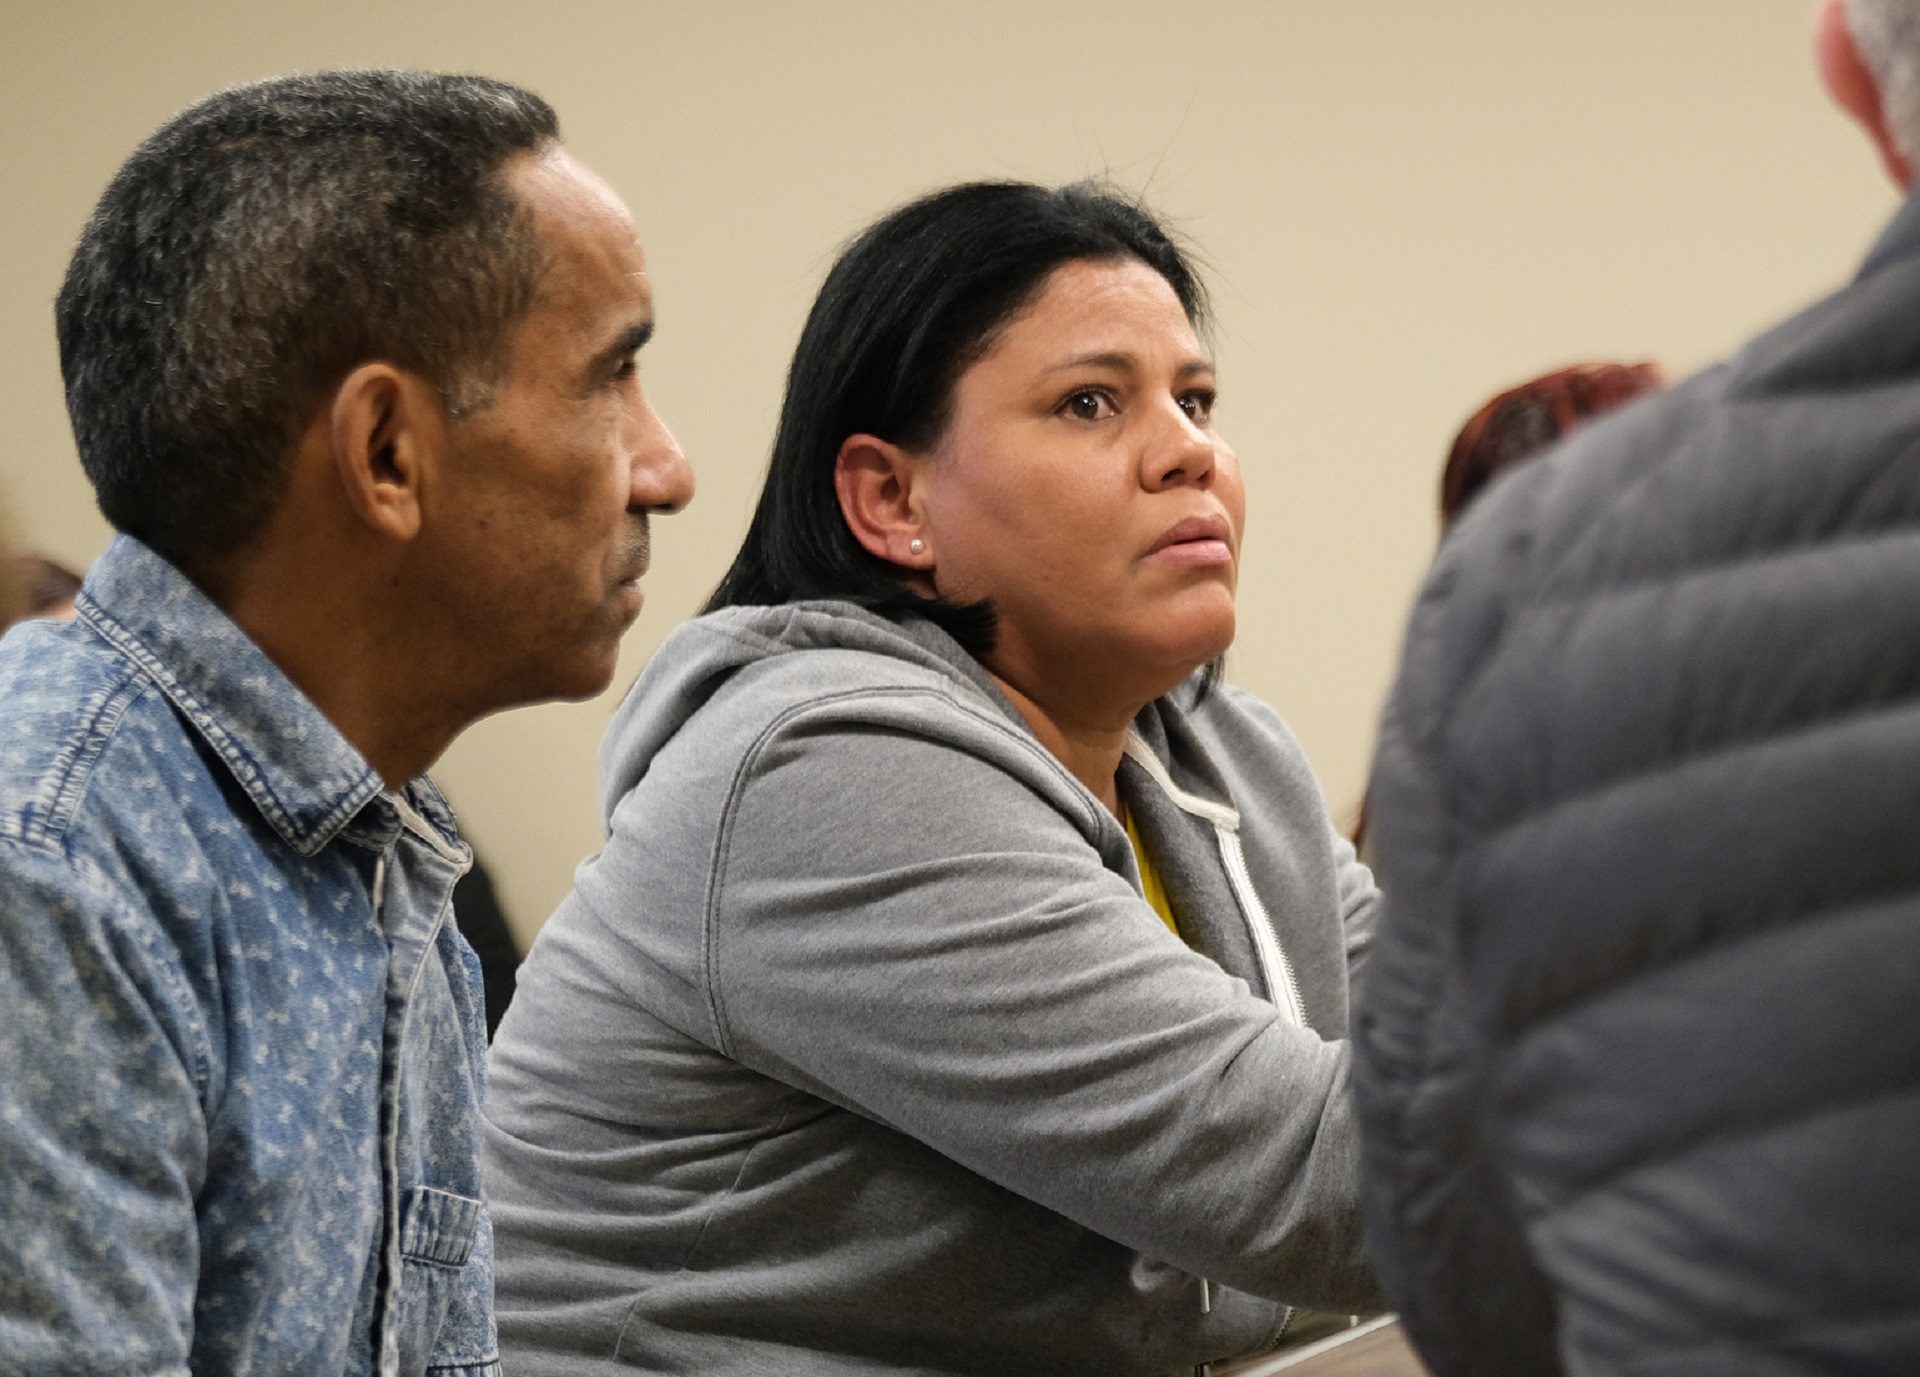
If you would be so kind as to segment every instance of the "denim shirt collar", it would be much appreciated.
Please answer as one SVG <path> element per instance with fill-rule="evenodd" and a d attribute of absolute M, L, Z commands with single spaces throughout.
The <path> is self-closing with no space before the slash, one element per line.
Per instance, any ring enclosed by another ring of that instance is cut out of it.
<path fill-rule="evenodd" d="M 302 855 L 316 854 L 382 792 L 382 780 L 363 756 L 237 625 L 178 570 L 132 536 L 120 534 L 91 569 L 77 603 L 78 615 L 149 676 L 214 752 L 274 830 Z M 448 836 L 457 836 L 443 802 L 422 780 L 407 789 L 414 806 Z"/>

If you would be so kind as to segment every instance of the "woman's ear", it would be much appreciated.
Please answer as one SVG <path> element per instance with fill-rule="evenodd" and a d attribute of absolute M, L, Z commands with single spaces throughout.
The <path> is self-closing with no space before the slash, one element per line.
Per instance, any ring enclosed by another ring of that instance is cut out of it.
<path fill-rule="evenodd" d="M 423 516 L 423 486 L 429 468 L 443 456 L 446 445 L 446 421 L 437 391 L 422 377 L 385 363 L 375 362 L 356 367 L 335 389 L 328 412 L 330 442 L 336 476 L 349 510 L 365 526 L 393 540 L 408 541 L 419 533 Z"/>
<path fill-rule="evenodd" d="M 857 542 L 873 556 L 912 571 L 929 571 L 935 562 L 921 512 L 924 503 L 923 460 L 899 446 L 867 434 L 854 434 L 843 443 L 836 458 L 835 487 L 842 514 Z"/>

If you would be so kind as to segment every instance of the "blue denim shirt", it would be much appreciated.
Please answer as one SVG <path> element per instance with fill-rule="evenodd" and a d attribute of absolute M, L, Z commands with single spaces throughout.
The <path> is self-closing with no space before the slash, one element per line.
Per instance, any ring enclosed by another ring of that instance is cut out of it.
<path fill-rule="evenodd" d="M 0 1374 L 496 1375 L 490 1226 L 479 1198 L 476 1127 L 485 1041 L 476 962 L 449 917 L 449 890 L 471 860 L 442 801 L 423 778 L 390 795 L 367 762 L 230 620 L 165 561 L 123 535 L 93 568 L 73 623 L 26 622 L 0 641 Z"/>

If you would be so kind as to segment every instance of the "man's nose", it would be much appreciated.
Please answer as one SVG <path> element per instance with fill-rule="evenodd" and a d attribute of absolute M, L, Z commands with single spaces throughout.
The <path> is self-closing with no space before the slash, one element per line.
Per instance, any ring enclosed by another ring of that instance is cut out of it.
<path fill-rule="evenodd" d="M 695 483 L 693 472 L 676 439 L 656 412 L 646 405 L 633 449 L 630 504 L 633 509 L 670 514 L 682 510 L 693 497 Z"/>

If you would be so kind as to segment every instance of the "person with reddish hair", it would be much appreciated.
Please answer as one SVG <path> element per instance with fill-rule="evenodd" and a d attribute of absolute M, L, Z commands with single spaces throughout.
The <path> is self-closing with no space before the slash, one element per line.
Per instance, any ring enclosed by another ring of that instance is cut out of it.
<path fill-rule="evenodd" d="M 1454 440 L 1441 476 L 1440 507 L 1442 530 L 1449 529 L 1468 502 L 1496 477 L 1521 461 L 1541 454 L 1579 424 L 1667 384 L 1661 368 L 1652 362 L 1624 363 L 1603 361 L 1577 364 L 1556 369 L 1509 388 L 1492 397 L 1467 419 Z"/>
<path fill-rule="evenodd" d="M 1668 383 L 1662 368 L 1653 362 L 1625 363 L 1602 361 L 1564 366 L 1505 389 L 1487 401 L 1467 419 L 1454 438 L 1441 474 L 1439 508 L 1442 537 L 1449 531 L 1468 504 L 1497 477 L 1526 460 L 1540 456 L 1579 425 Z M 1365 858 L 1370 817 L 1370 784 L 1353 817 L 1350 838 Z"/>

